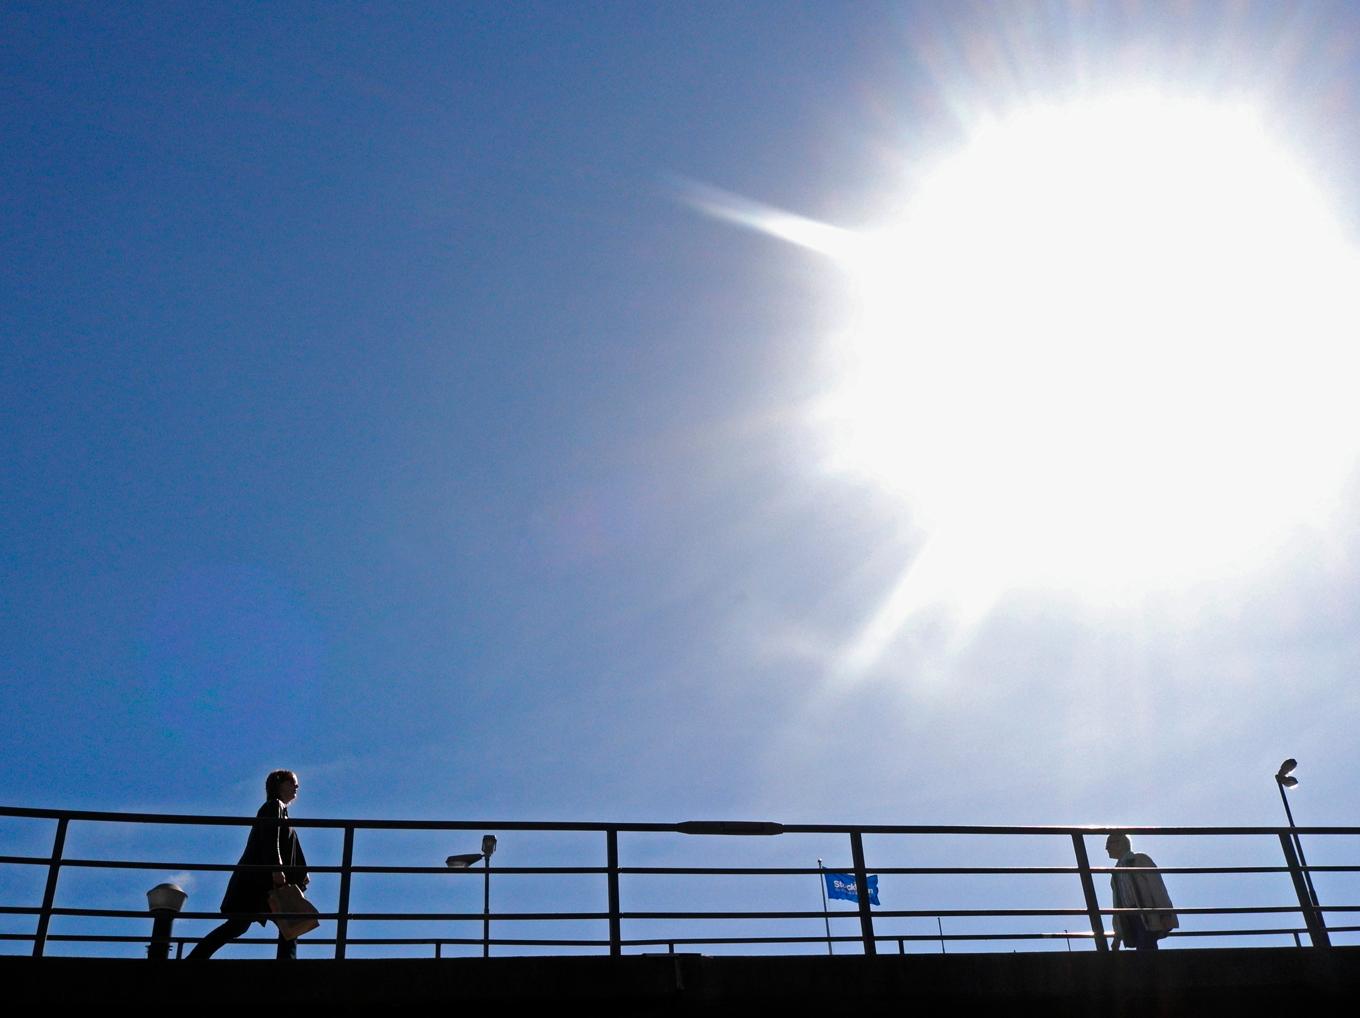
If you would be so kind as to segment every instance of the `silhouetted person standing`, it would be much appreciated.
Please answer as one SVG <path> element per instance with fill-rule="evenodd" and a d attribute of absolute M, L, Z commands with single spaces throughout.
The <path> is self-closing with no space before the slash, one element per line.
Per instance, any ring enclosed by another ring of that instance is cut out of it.
<path fill-rule="evenodd" d="M 1119 950 L 1121 942 L 1137 950 L 1156 950 L 1160 939 L 1168 935 L 1179 923 L 1160 873 L 1152 872 L 1131 872 L 1111 874 L 1114 908 L 1138 908 L 1141 912 L 1117 914 L 1113 917 L 1114 931 L 1113 950 Z M 1145 854 L 1133 852 L 1127 835 L 1117 832 L 1107 837 L 1106 852 L 1116 862 L 1116 867 L 1155 867 L 1153 860 Z"/>
<path fill-rule="evenodd" d="M 271 869 L 236 869 L 230 878 L 220 910 L 228 919 L 208 934 L 188 955 L 188 959 L 207 959 L 225 943 L 243 935 L 248 929 L 251 921 L 266 922 L 264 918 L 253 919 L 253 914 L 269 912 L 269 894 L 272 888 L 291 883 L 305 889 L 309 881 L 305 858 L 296 834 L 287 823 L 257 822 L 252 827 L 238 866 L 275 867 Z M 268 775 L 265 786 L 267 800 L 256 813 L 260 821 L 288 820 L 288 803 L 295 799 L 299 786 L 297 775 L 289 770 L 276 770 Z M 279 935 L 276 958 L 291 960 L 296 958 L 296 941 Z"/>

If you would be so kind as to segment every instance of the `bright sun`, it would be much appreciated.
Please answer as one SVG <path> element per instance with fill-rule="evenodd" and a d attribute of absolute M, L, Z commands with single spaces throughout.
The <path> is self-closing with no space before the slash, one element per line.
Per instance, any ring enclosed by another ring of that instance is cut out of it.
<path fill-rule="evenodd" d="M 844 374 L 820 415 L 833 434 L 834 466 L 869 475 L 902 494 L 928 533 L 949 534 L 954 561 L 937 568 L 988 574 L 992 583 L 1043 583 L 1081 592 L 1176 583 L 1229 571 L 1268 555 L 1294 527 L 1323 520 L 1354 461 L 1360 430 L 1356 414 L 1357 260 L 1317 189 L 1250 109 L 1143 93 L 1034 108 L 981 128 L 964 149 L 938 164 L 919 184 L 899 221 L 834 253 L 850 270 L 860 315 L 837 342 Z"/>

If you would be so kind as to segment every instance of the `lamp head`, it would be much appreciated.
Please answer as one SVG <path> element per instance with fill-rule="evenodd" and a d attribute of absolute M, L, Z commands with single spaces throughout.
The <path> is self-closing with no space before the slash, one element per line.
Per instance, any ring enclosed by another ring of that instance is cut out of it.
<path fill-rule="evenodd" d="M 147 896 L 149 909 L 154 912 L 165 911 L 177 913 L 181 910 L 188 896 L 178 885 L 171 883 L 161 883 L 149 890 Z"/>
<path fill-rule="evenodd" d="M 497 839 L 495 835 L 487 835 L 482 838 L 482 855 L 488 859 L 495 852 L 497 845 Z"/>
<path fill-rule="evenodd" d="M 468 854 L 452 855 L 446 858 L 446 865 L 452 869 L 465 869 L 482 859 L 481 853 L 466 853 Z"/>
<path fill-rule="evenodd" d="M 1297 760 L 1290 758 L 1283 761 L 1275 777 L 1281 788 L 1291 788 L 1297 786 L 1299 780 L 1290 774 L 1297 767 Z"/>

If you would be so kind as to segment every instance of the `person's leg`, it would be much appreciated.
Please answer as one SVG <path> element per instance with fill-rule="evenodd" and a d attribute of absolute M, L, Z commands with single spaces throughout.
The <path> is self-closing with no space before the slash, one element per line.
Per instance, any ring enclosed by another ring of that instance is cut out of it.
<path fill-rule="evenodd" d="M 297 943 L 296 939 L 287 939 L 280 933 L 278 940 L 276 955 L 276 960 L 295 960 Z"/>
<path fill-rule="evenodd" d="M 191 951 L 186 960 L 207 960 L 224 944 L 241 936 L 249 929 L 250 920 L 229 918 L 203 938 Z"/>
<path fill-rule="evenodd" d="M 1133 941 L 1132 945 L 1137 951 L 1148 950 L 1158 950 L 1157 937 L 1149 931 L 1141 916 L 1133 916 L 1131 924 L 1133 932 Z"/>

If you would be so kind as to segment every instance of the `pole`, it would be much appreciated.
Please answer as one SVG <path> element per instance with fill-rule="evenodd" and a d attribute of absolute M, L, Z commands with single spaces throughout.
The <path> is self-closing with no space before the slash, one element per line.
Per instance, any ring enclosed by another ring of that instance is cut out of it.
<path fill-rule="evenodd" d="M 148 946 L 148 960 L 168 960 L 173 922 L 177 913 L 172 909 L 161 908 L 153 910 L 153 925 L 151 942 Z"/>
<path fill-rule="evenodd" d="M 1297 895 L 1302 915 L 1314 947 L 1330 947 L 1329 937 L 1320 913 L 1312 901 L 1304 878 L 1304 872 L 1296 853 L 1293 839 L 1287 834 L 1281 831 L 1279 838 Z"/>
<path fill-rule="evenodd" d="M 44 951 L 63 853 L 69 818 L 64 816 L 58 819 L 50 861 L 42 906 L 35 932 L 32 957 L 41 957 Z"/>
<path fill-rule="evenodd" d="M 829 923 L 829 911 L 825 888 L 825 873 L 823 860 L 818 857 L 819 883 L 823 907 L 828 952 L 829 956 L 834 954 Z"/>
<path fill-rule="evenodd" d="M 1287 798 L 1283 782 L 1277 777 L 1277 785 L 1290 827 L 1291 833 L 1302 870 L 1308 892 L 1314 909 L 1319 909 L 1319 901 L 1311 877 L 1301 843 Z M 1319 911 L 1318 917 L 1320 922 L 1322 917 Z"/>
<path fill-rule="evenodd" d="M 1109 951 L 1093 880 L 1089 861 L 1082 834 L 1072 833 L 1072 840 L 1088 915 L 1094 936 L 1095 947 L 1098 952 Z"/>
<path fill-rule="evenodd" d="M 490 920 L 489 909 L 490 865 L 490 855 L 484 855 L 484 921 L 483 958 L 489 958 L 489 924 Z"/>
<path fill-rule="evenodd" d="M 344 827 L 338 908 L 339 916 L 337 921 L 335 958 L 341 959 L 345 958 L 349 913 L 354 839 L 354 826 Z"/>
<path fill-rule="evenodd" d="M 876 945 L 868 892 L 867 873 L 861 832 L 857 830 L 850 834 L 858 904 L 864 955 L 876 955 Z"/>
<path fill-rule="evenodd" d="M 618 831 L 612 828 L 606 831 L 607 847 L 607 883 L 609 922 L 610 955 L 614 957 L 621 956 L 621 937 L 618 840 Z"/>

